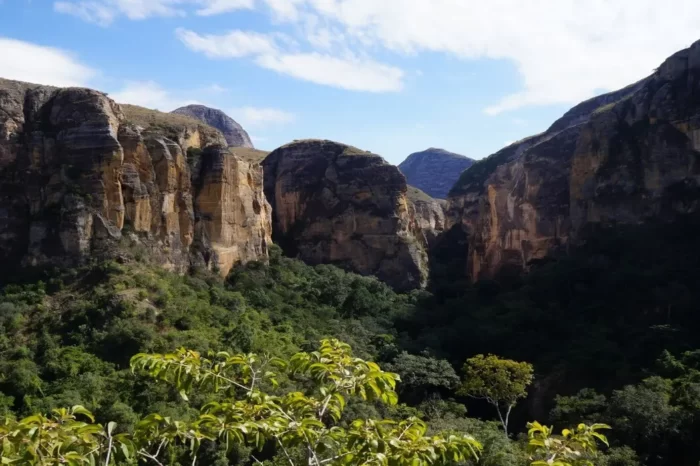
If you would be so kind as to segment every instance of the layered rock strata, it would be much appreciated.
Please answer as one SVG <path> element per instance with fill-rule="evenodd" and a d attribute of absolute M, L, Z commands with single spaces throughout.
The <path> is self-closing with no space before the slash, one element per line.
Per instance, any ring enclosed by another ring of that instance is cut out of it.
<path fill-rule="evenodd" d="M 226 142 L 220 132 L 193 119 L 115 103 L 101 92 L 79 88 L 60 89 L 0 79 L 0 256 L 7 265 L 77 264 L 94 255 L 117 255 L 126 248 L 142 248 L 167 268 L 182 271 L 194 264 L 202 264 L 226 273 L 234 263 L 266 258 L 270 237 L 270 211 L 263 197 L 261 166 L 242 161 L 222 147 Z M 229 209 L 235 209 L 235 214 L 220 214 Z"/>

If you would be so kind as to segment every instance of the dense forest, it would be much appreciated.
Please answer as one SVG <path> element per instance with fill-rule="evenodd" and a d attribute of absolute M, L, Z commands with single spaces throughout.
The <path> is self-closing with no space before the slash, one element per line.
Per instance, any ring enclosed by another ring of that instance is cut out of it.
<path fill-rule="evenodd" d="M 527 274 L 505 274 L 494 280 L 471 284 L 447 272 L 434 279 L 432 290 L 398 294 L 375 279 L 352 274 L 330 265 L 308 266 L 273 249 L 269 263 L 253 262 L 235 269 L 225 280 L 201 269 L 180 276 L 155 266 L 136 248 L 116 261 L 96 261 L 81 268 L 27 271 L 2 287 L 0 306 L 0 410 L 8 418 L 44 413 L 60 407 L 84 406 L 102 423 L 114 422 L 120 432 L 130 432 L 145 415 L 154 412 L 177 419 L 193 418 L 204 399 L 184 400 L 175 389 L 132 373 L 129 360 L 138 353 L 168 353 L 184 347 L 199 352 L 257 353 L 286 359 L 299 352 L 315 350 L 323 338 L 335 338 L 350 345 L 354 354 L 400 376 L 398 405 L 384 404 L 370 398 L 349 400 L 344 419 L 423 419 L 431 431 L 469 432 L 484 447 L 478 458 L 464 457 L 466 463 L 492 466 L 530 464 L 525 424 L 536 419 L 557 429 L 584 423 L 608 423 L 610 444 L 596 460 L 596 465 L 696 465 L 700 459 L 700 323 L 695 314 L 700 292 L 699 218 L 691 215 L 672 224 L 654 224 L 589 232 L 588 241 L 564 255 L 531 265 Z M 529 364 L 535 372 L 525 398 L 516 400 L 507 437 L 494 407 L 469 390 L 474 368 L 465 362 L 484 354 Z M 284 461 L 274 448 L 265 448 L 252 459 L 251 450 L 240 447 L 227 450 L 204 449 L 200 464 L 249 464 L 254 461 Z M 181 464 L 176 450 L 169 456 L 171 464 Z"/>

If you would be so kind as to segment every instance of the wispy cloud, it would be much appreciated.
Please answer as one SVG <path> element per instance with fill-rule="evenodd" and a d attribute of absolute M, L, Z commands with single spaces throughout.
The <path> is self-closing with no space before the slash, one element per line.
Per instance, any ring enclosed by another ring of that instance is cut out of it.
<path fill-rule="evenodd" d="M 601 0 L 579 1 L 545 0 L 526 2 L 519 0 L 494 0 L 487 2 L 472 0 L 62 0 L 55 3 L 56 9 L 105 26 L 120 17 L 132 19 L 191 14 L 209 15 L 256 7 L 270 16 L 269 24 L 262 31 L 213 35 L 209 31 L 189 32 L 189 47 L 213 58 L 234 58 L 253 57 L 259 65 L 296 78 L 346 89 L 379 92 L 400 90 L 405 76 L 401 69 L 381 62 L 393 56 L 404 58 L 426 53 L 438 53 L 466 61 L 482 59 L 506 60 L 513 64 L 521 82 L 520 90 L 504 95 L 484 108 L 485 114 L 494 115 L 529 106 L 576 103 L 601 91 L 619 88 L 646 76 L 668 56 L 700 38 L 700 3 L 695 0 L 675 0 L 672 8 L 659 8 L 657 0 Z M 303 47 L 289 47 L 275 40 L 276 32 L 293 30 Z"/>
<path fill-rule="evenodd" d="M 209 0 L 207 1 L 201 2 L 204 6 L 196 11 L 196 14 L 202 16 L 210 16 L 242 9 L 252 9 L 254 6 L 254 0 Z"/>
<path fill-rule="evenodd" d="M 117 102 L 142 106 L 168 112 L 185 105 L 196 104 L 209 105 L 228 90 L 216 84 L 201 87 L 194 89 L 168 89 L 154 81 L 128 81 L 124 85 L 110 93 L 110 97 Z"/>
<path fill-rule="evenodd" d="M 119 103 L 136 105 L 168 112 L 185 105 L 200 103 L 197 99 L 183 98 L 178 93 L 167 90 L 157 83 L 153 81 L 130 81 L 115 92 L 110 93 L 110 97 L 114 100 Z"/>
<path fill-rule="evenodd" d="M 296 120 L 296 115 L 290 112 L 274 108 L 266 108 L 247 106 L 246 107 L 234 108 L 227 113 L 246 128 L 256 128 L 272 125 L 278 125 L 291 123 Z"/>
<path fill-rule="evenodd" d="M 402 90 L 404 73 L 401 69 L 349 54 L 342 57 L 315 52 L 307 53 L 292 53 L 272 35 L 265 35 L 255 32 L 236 30 L 220 35 L 202 35 L 189 30 L 179 29 L 175 32 L 182 42 L 191 50 L 202 53 L 207 57 L 216 59 L 231 58 L 255 57 L 255 63 L 264 68 L 310 82 L 355 91 L 386 92 Z"/>
<path fill-rule="evenodd" d="M 54 2 L 54 10 L 60 13 L 69 14 L 104 27 L 108 26 L 118 18 L 122 17 L 132 20 L 142 20 L 153 17 L 186 16 L 189 11 L 201 16 L 210 16 L 234 11 L 242 9 L 250 9 L 254 7 L 256 0 L 76 0 L 70 1 L 62 0 Z"/>
<path fill-rule="evenodd" d="M 185 46 L 193 51 L 199 52 L 210 58 L 220 59 L 229 58 L 239 58 L 254 55 L 273 54 L 277 53 L 277 46 L 273 37 L 258 33 L 235 30 L 223 35 L 201 35 L 189 30 L 183 29 L 177 29 L 175 33 Z"/>
<path fill-rule="evenodd" d="M 107 26 L 113 22 L 119 11 L 111 8 L 107 5 L 95 2 L 83 2 L 75 3 L 63 1 L 54 2 L 54 11 L 75 16 L 85 21 L 94 23 L 103 26 Z"/>
<path fill-rule="evenodd" d="M 354 91 L 381 92 L 391 92 L 400 91 L 403 86 L 402 80 L 404 75 L 403 71 L 398 68 L 383 64 L 370 60 L 353 57 L 343 58 L 326 54 L 314 53 L 290 54 L 266 55 L 258 57 L 256 63 L 265 68 L 300 79 L 323 85 Z"/>
<path fill-rule="evenodd" d="M 488 2 L 469 0 L 308 0 L 294 3 L 294 11 L 287 14 L 288 20 L 300 22 L 305 14 L 317 15 L 340 31 L 357 50 L 372 51 L 382 47 L 386 52 L 409 56 L 425 52 L 443 53 L 463 60 L 488 59 L 507 60 L 514 64 L 522 82 L 522 89 L 501 98 L 484 109 L 487 114 L 493 115 L 527 106 L 572 103 L 588 98 L 600 91 L 619 88 L 646 76 L 668 56 L 699 38 L 700 18 L 700 3 L 694 0 L 676 0 L 672 8 L 659 8 L 657 0 L 601 0 L 581 1 L 541 0 L 534 2 L 515 0 L 495 0 Z"/>

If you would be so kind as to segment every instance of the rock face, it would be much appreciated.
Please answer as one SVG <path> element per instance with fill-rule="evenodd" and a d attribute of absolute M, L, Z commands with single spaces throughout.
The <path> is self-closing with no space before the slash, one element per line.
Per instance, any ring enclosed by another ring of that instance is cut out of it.
<path fill-rule="evenodd" d="M 239 147 L 252 148 L 254 147 L 248 133 L 234 120 L 221 110 L 214 109 L 201 105 L 189 105 L 175 110 L 171 113 L 189 116 L 197 119 L 219 130 L 224 136 L 228 145 L 234 147 Z"/>
<path fill-rule="evenodd" d="M 475 161 L 467 157 L 436 148 L 430 148 L 424 151 L 411 154 L 406 160 L 400 164 L 399 168 L 406 178 L 408 183 L 423 191 L 435 199 L 446 199 L 449 192 L 463 171 L 472 166 Z"/>
<path fill-rule="evenodd" d="M 195 182 L 195 204 L 197 208 L 196 236 L 198 249 L 207 263 L 214 263 L 216 268 L 226 273 L 237 263 L 243 263 L 267 257 L 271 231 L 271 210 L 263 190 L 263 172 L 261 166 L 231 156 L 231 153 L 220 146 L 211 146 L 203 151 L 199 169 Z"/>
<path fill-rule="evenodd" d="M 389 164 L 377 155 L 332 141 L 306 140 L 286 145 L 272 152 L 263 162 L 265 177 L 265 192 L 273 210 L 273 238 L 289 255 L 296 256 L 309 263 L 333 263 L 364 275 L 374 275 L 398 289 L 403 290 L 425 286 L 428 275 L 426 246 L 430 235 L 435 235 L 433 228 L 442 228 L 443 219 L 440 206 L 424 194 L 427 199 L 419 205 L 409 200 L 407 181 L 396 167 Z"/>
<path fill-rule="evenodd" d="M 491 277 L 507 269 L 523 270 L 533 261 L 584 239 L 587 231 L 617 224 L 636 224 L 651 220 L 667 220 L 698 209 L 700 201 L 700 42 L 670 57 L 649 77 L 627 88 L 589 100 L 573 108 L 544 133 L 518 142 L 477 163 L 464 173 L 448 197 L 448 228 L 463 228 L 468 237 L 468 272 L 472 279 Z"/>
<path fill-rule="evenodd" d="M 422 240 L 430 247 L 444 230 L 445 226 L 445 216 L 444 207 L 445 201 L 432 198 L 422 191 L 412 186 L 407 186 L 407 197 L 411 204 L 411 217 L 414 223 L 413 230 L 415 234 L 420 235 Z"/>
<path fill-rule="evenodd" d="M 120 107 L 99 91 L 76 88 L 60 89 L 10 81 L 0 80 L 0 256 L 8 270 L 21 265 L 76 264 L 94 255 L 117 255 L 126 248 L 142 248 L 168 268 L 182 271 L 194 264 L 206 265 L 226 273 L 234 263 L 265 258 L 270 241 L 270 211 L 263 197 L 261 166 L 240 161 L 221 146 L 225 141 L 218 131 L 184 116 L 174 116 L 131 106 Z"/>

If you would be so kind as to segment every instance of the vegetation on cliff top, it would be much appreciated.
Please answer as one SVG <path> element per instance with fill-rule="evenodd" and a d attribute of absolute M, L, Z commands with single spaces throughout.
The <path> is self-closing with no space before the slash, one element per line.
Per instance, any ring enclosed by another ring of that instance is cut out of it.
<path fill-rule="evenodd" d="M 184 115 L 163 112 L 134 105 L 126 104 L 119 104 L 123 112 L 128 123 L 140 126 L 146 130 L 162 132 L 169 136 L 176 138 L 177 134 L 189 129 L 195 128 L 201 131 L 213 140 L 218 137 L 223 138 L 220 132 L 216 129 L 194 118 Z"/>
<path fill-rule="evenodd" d="M 241 147 L 233 147 L 229 149 L 234 155 L 247 162 L 252 163 L 258 163 L 262 162 L 269 153 L 268 151 L 254 149 Z"/>
<path fill-rule="evenodd" d="M 407 195 L 409 199 L 413 202 L 432 202 L 436 200 L 421 190 L 415 187 L 409 185 L 407 188 Z"/>

